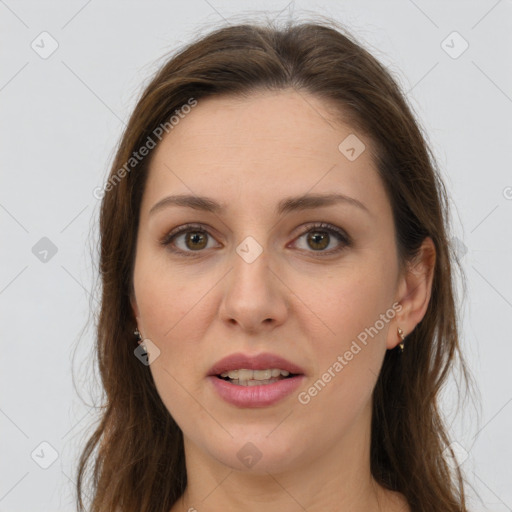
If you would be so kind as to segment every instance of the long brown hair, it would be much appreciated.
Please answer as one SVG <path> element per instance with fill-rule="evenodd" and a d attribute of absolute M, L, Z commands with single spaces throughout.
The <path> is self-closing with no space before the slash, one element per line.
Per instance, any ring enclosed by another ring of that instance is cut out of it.
<path fill-rule="evenodd" d="M 151 138 L 156 144 L 155 131 L 166 123 L 182 106 L 212 95 L 248 95 L 257 89 L 278 90 L 289 88 L 309 93 L 338 107 L 343 120 L 366 134 L 376 147 L 375 163 L 391 203 L 396 231 L 399 262 L 403 266 L 414 259 L 425 236 L 432 237 L 437 252 L 430 303 L 423 319 L 407 337 L 404 354 L 388 349 L 374 392 L 371 445 L 371 473 L 383 487 L 403 494 L 414 512 L 466 512 L 464 478 L 459 467 L 452 469 L 445 453 L 451 453 L 449 435 L 439 408 L 439 395 L 457 356 L 466 386 L 472 380 L 460 348 L 454 270 L 459 263 L 449 244 L 449 211 L 447 194 L 426 138 L 392 75 L 335 21 L 291 23 L 280 28 L 271 24 L 244 23 L 218 28 L 177 52 L 160 68 L 142 94 L 122 136 L 102 198 L 100 217 L 100 269 L 102 292 L 98 324 L 96 354 L 105 395 L 99 424 L 82 451 L 78 466 L 77 509 L 84 510 L 83 495 L 87 481 L 92 488 L 91 511 L 167 512 L 184 492 L 187 482 L 182 433 L 158 395 L 149 369 L 134 357 L 136 324 L 130 304 L 135 249 L 141 201 L 152 153 L 136 162 L 129 159 Z M 86 478 L 89 463 L 93 462 L 90 478 Z"/>

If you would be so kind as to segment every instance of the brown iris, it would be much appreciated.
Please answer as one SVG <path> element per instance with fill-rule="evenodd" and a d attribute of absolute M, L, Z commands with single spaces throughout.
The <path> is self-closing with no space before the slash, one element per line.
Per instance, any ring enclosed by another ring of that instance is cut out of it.
<path fill-rule="evenodd" d="M 312 243 L 311 247 L 318 250 L 323 249 L 328 246 L 329 238 L 329 234 L 325 231 L 311 231 L 308 235 L 307 239 L 309 244 L 311 241 Z"/>
<path fill-rule="evenodd" d="M 188 248 L 194 250 L 198 250 L 203 249 L 207 245 L 207 241 L 206 234 L 202 232 L 196 231 L 191 231 L 186 234 L 186 238 L 185 242 Z M 196 245 L 191 247 L 187 243 L 191 241 L 194 244 L 200 243 L 200 245 Z"/>

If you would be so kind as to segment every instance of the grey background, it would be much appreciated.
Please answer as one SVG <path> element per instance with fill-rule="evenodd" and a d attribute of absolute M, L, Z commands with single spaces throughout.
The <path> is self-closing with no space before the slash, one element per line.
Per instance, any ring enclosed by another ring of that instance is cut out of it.
<path fill-rule="evenodd" d="M 302 18 L 317 13 L 343 22 L 390 69 L 402 85 L 430 140 L 453 202 L 454 242 L 462 259 L 467 279 L 467 298 L 461 310 L 464 351 L 480 390 L 481 411 L 465 403 L 457 416 L 453 397 L 457 382 L 452 381 L 444 394 L 443 407 L 459 447 L 459 463 L 483 501 L 471 500 L 471 511 L 512 511 L 511 427 L 512 423 L 511 340 L 509 323 L 512 311 L 511 235 L 512 203 L 511 143 L 512 79 L 510 52 L 512 40 L 512 6 L 510 1 L 375 1 L 319 2 L 196 0 L 185 2 L 72 1 L 48 2 L 0 0 L 0 40 L 1 160 L 0 217 L 3 241 L 0 274 L 1 337 L 2 341 L 0 423 L 1 436 L 0 511 L 72 511 L 76 459 L 95 418 L 87 404 L 97 402 L 99 390 L 91 360 L 94 312 L 98 304 L 95 243 L 99 203 L 92 191 L 103 184 L 125 121 L 150 74 L 163 62 L 165 54 L 226 19 L 235 23 L 238 17 L 268 11 L 270 16 Z M 53 39 L 59 46 L 52 55 L 42 58 L 41 53 L 50 51 Z M 464 39 L 470 45 L 461 55 Z"/>

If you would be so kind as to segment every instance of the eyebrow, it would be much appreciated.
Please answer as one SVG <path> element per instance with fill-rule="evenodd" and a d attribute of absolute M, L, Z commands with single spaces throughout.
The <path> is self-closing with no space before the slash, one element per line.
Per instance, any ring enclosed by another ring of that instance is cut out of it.
<path fill-rule="evenodd" d="M 280 201 L 276 208 L 276 213 L 280 215 L 294 211 L 299 211 L 311 209 L 343 203 L 354 206 L 370 214 L 368 209 L 363 203 L 356 199 L 342 194 L 337 193 L 335 194 L 308 194 L 300 196 L 286 198 Z M 171 206 L 192 208 L 192 209 L 216 213 L 223 213 L 226 209 L 226 204 L 218 202 L 214 199 L 202 196 L 186 195 L 172 195 L 164 198 L 156 203 L 149 211 L 149 215 L 153 215 L 158 211 Z"/>

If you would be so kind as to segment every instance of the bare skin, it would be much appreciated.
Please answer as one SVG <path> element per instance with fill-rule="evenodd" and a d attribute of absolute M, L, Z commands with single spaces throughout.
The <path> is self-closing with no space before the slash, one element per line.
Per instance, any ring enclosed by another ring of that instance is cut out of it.
<path fill-rule="evenodd" d="M 369 458 L 372 393 L 386 352 L 399 344 L 398 326 L 408 335 L 424 316 L 430 299 L 435 250 L 429 238 L 414 268 L 399 271 L 391 206 L 371 158 L 371 141 L 348 126 L 335 121 L 330 108 L 314 96 L 289 90 L 254 94 L 242 100 L 231 97 L 203 99 L 156 147 L 142 203 L 134 275 L 135 294 L 131 302 L 140 332 L 161 351 L 150 367 L 160 397 L 184 434 L 188 487 L 171 512 L 191 510 L 214 512 L 236 510 L 285 512 L 339 510 L 355 512 L 410 512 L 403 495 L 382 489 L 371 476 Z M 223 401 L 206 377 L 210 367 L 220 359 L 235 352 L 254 354 L 272 351 L 305 369 L 302 403 L 295 392 L 267 408 L 241 408 Z M 275 210 L 280 201 L 293 195 L 342 193 L 364 204 L 362 208 L 346 202 L 278 215 Z M 226 205 L 225 211 L 213 213 L 180 206 L 165 206 L 150 214 L 150 209 L 164 197 L 177 194 L 206 196 Z M 379 329 L 339 371 L 333 373 L 333 364 L 350 349 L 360 333 L 379 324 Z M 367 148 L 352 162 L 337 147 L 349 134 L 356 134 Z M 235 250 L 249 236 L 260 245 L 262 253 L 249 264 Z M 236 455 L 249 442 L 256 446 L 262 458 L 249 468 Z M 190 239 L 182 232 L 168 247 L 159 243 L 170 231 L 191 222 Z M 348 244 L 312 224 L 323 222 L 342 229 L 352 241 Z M 331 367 L 331 379 L 315 396 L 307 392 Z M 207 234 L 197 233 L 197 223 Z M 387 322 L 376 323 L 386 313 Z"/>

